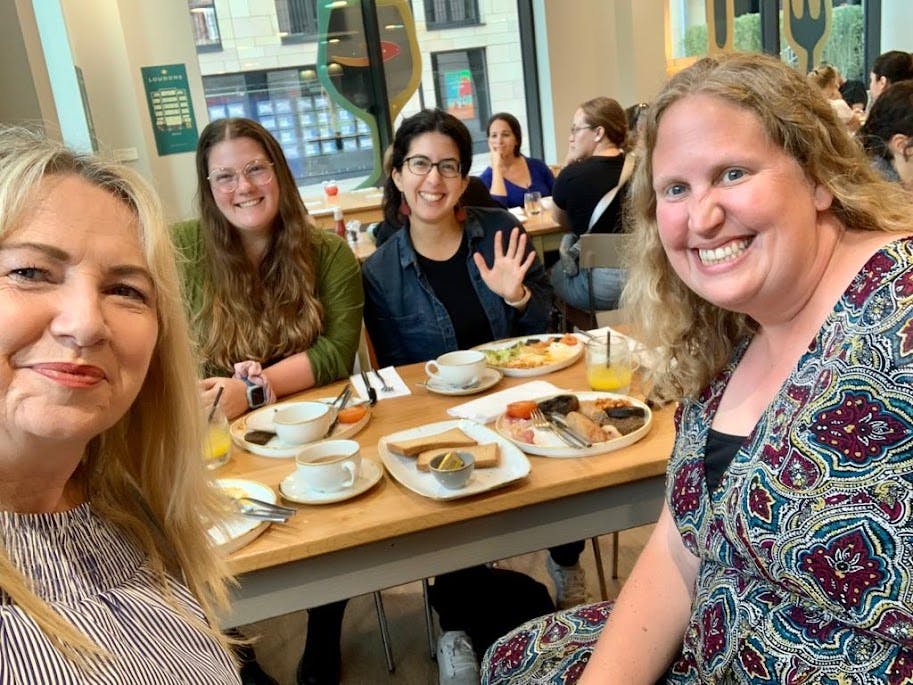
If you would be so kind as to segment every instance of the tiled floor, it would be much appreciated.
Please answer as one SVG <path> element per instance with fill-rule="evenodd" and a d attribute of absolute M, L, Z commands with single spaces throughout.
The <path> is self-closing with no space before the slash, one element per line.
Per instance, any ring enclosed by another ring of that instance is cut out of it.
<path fill-rule="evenodd" d="M 384 590 L 383 594 L 396 668 L 392 674 L 387 671 L 372 595 L 364 595 L 351 600 L 346 611 L 342 642 L 343 664 L 343 685 L 368 685 L 394 683 L 404 685 L 435 685 L 438 681 L 436 663 L 429 658 L 420 582 Z M 261 665 L 283 685 L 295 685 L 295 669 L 304 645 L 308 614 L 302 611 L 248 626 L 243 629 L 246 634 L 261 636 L 255 647 Z M 606 572 L 609 597 L 615 597 L 653 527 L 647 526 L 622 532 L 620 536 L 619 580 L 611 580 L 612 536 L 599 538 Z M 525 572 L 553 589 L 545 568 L 545 551 L 498 562 L 499 566 Z M 598 581 L 592 549 L 589 543 L 580 560 L 587 573 L 588 591 L 592 600 L 599 599 Z"/>

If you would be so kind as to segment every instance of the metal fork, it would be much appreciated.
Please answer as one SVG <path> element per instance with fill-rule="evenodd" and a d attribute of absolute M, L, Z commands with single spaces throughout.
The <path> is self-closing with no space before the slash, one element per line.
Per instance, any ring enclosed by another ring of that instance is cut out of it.
<path fill-rule="evenodd" d="M 541 410 L 536 409 L 530 414 L 534 427 L 552 432 L 567 445 L 574 448 L 581 448 L 586 446 L 579 441 L 575 436 L 563 430 L 563 427 L 552 422 L 545 416 Z"/>
<path fill-rule="evenodd" d="M 394 387 L 390 386 L 386 381 L 381 375 L 378 370 L 372 369 L 373 373 L 380 382 L 382 387 L 382 392 L 388 393 L 394 391 Z"/>

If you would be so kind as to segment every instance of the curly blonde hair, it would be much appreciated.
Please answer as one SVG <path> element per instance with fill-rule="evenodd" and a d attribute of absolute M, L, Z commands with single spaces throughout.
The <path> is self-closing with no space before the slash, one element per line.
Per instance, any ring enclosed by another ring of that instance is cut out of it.
<path fill-rule="evenodd" d="M 272 135 L 258 123 L 250 119 L 231 118 L 213 121 L 201 133 L 196 152 L 196 162 L 201 229 L 204 237 L 208 276 L 203 291 L 204 303 L 194 322 L 204 365 L 231 373 L 235 362 L 250 359 L 262 362 L 287 357 L 310 347 L 323 330 L 323 308 L 317 293 L 317 269 L 311 233 L 313 227 L 281 147 Z M 279 190 L 279 210 L 269 246 L 258 267 L 253 266 L 244 253 L 238 233 L 217 207 L 208 178 L 208 161 L 211 150 L 217 143 L 238 138 L 249 138 L 262 146 L 272 164 Z"/>
<path fill-rule="evenodd" d="M 0 226 L 5 234 L 22 221 L 46 177 L 73 175 L 110 193 L 136 216 L 142 250 L 155 283 L 159 332 L 149 368 L 136 400 L 119 422 L 90 441 L 80 467 L 73 476 L 84 484 L 94 511 L 128 532 L 147 554 L 165 595 L 169 596 L 166 572 L 185 582 L 200 601 L 210 625 L 204 625 L 188 614 L 186 618 L 224 644 L 214 610 L 227 605 L 227 568 L 208 537 L 205 521 L 214 522 L 224 516 L 205 478 L 201 457 L 203 426 L 196 385 L 195 362 L 191 351 L 170 234 L 158 201 L 148 184 L 132 170 L 75 153 L 39 134 L 21 128 L 0 126 Z M 46 635 L 72 656 L 100 653 L 96 645 L 29 589 L 29 581 L 12 565 L 0 540 L 0 588 L 31 617 Z"/>
<path fill-rule="evenodd" d="M 812 182 L 826 188 L 834 197 L 829 211 L 849 230 L 910 232 L 910 203 L 899 188 L 882 180 L 870 166 L 858 145 L 848 136 L 825 98 L 809 86 L 801 75 L 777 59 L 766 55 L 738 53 L 704 58 L 671 78 L 648 109 L 642 136 L 646 152 L 632 179 L 627 210 L 634 237 L 628 284 L 623 294 L 623 306 L 637 313 L 642 338 L 657 349 L 657 364 L 653 373 L 655 395 L 666 400 L 696 396 L 729 361 L 736 345 L 757 328 L 755 322 L 745 315 L 721 309 L 694 294 L 676 274 L 666 256 L 658 235 L 652 161 L 659 126 L 667 109 L 677 101 L 699 94 L 715 97 L 754 113 L 769 138 L 797 161 Z"/>

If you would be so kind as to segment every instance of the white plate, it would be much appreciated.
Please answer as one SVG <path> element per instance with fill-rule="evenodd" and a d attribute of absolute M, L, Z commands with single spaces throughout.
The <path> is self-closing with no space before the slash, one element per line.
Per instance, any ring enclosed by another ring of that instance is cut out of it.
<path fill-rule="evenodd" d="M 572 354 L 555 362 L 531 368 L 512 368 L 489 363 L 490 367 L 497 369 L 506 376 L 513 377 L 532 377 L 544 375 L 571 366 L 584 354 L 584 345 L 581 336 L 574 336 L 578 338 L 578 342 Z M 480 351 L 505 349 L 521 341 L 534 339 L 557 338 L 562 337 L 555 334 L 539 334 L 497 341 L 480 345 L 473 348 Z"/>
<path fill-rule="evenodd" d="M 510 420 L 504 413 L 496 420 L 494 428 L 499 434 L 529 454 L 548 457 L 567 458 L 595 456 L 626 447 L 638 441 L 649 432 L 652 424 L 652 413 L 647 405 L 632 397 L 605 392 L 586 392 L 566 393 L 575 395 L 581 400 L 592 400 L 602 398 L 622 398 L 636 406 L 641 407 L 646 411 L 645 423 L 642 427 L 624 436 L 603 442 L 595 443 L 589 448 L 574 448 L 567 445 L 553 432 L 547 430 L 533 429 L 535 444 L 526 443 L 512 438 L 509 431 L 505 426 Z M 541 401 L 548 398 L 543 396 L 535 401 Z"/>
<path fill-rule="evenodd" d="M 483 372 L 479 380 L 478 384 L 469 388 L 462 388 L 441 383 L 434 379 L 429 378 L 424 385 L 431 392 L 442 395 L 451 396 L 463 396 L 476 394 L 489 389 L 498 383 L 503 378 L 503 374 L 497 369 L 487 367 Z"/>
<path fill-rule="evenodd" d="M 343 501 L 357 496 L 365 492 L 375 485 L 382 478 L 383 470 L 380 465 L 371 460 L 362 458 L 358 476 L 352 486 L 335 492 L 324 492 L 308 489 L 303 493 L 291 493 L 289 485 L 292 474 L 287 475 L 279 484 L 279 490 L 283 498 L 296 503 L 305 504 L 324 504 Z"/>
<path fill-rule="evenodd" d="M 485 426 L 466 420 L 452 420 L 426 425 L 392 434 L 381 438 L 378 444 L 379 454 L 389 473 L 403 485 L 417 494 L 437 500 L 448 500 L 466 497 L 501 487 L 527 476 L 531 468 L 528 458 L 511 442 Z M 430 472 L 419 471 L 416 466 L 416 458 L 395 454 L 387 448 L 387 442 L 431 436 L 449 430 L 457 426 L 480 443 L 498 442 L 500 450 L 500 464 L 497 468 L 475 469 L 466 487 L 458 490 L 450 490 L 443 487 Z"/>
<path fill-rule="evenodd" d="M 222 526 L 212 526 L 208 532 L 209 536 L 220 549 L 226 553 L 231 553 L 241 548 L 259 536 L 268 526 L 269 522 L 238 515 L 226 518 Z M 276 494 L 270 487 L 261 482 L 244 479 L 224 478 L 213 481 L 214 486 L 222 489 L 235 488 L 244 491 L 245 495 L 274 504 L 278 501 Z"/>
<path fill-rule="evenodd" d="M 264 407 L 239 418 L 232 423 L 230 430 L 233 442 L 242 449 L 257 455 L 274 458 L 292 458 L 308 445 L 291 445 L 282 441 L 276 435 L 264 445 L 260 445 L 244 440 L 244 436 L 248 431 L 257 430 L 274 431 L 273 416 L 278 410 L 297 405 L 302 402 L 284 402 Z M 339 421 L 331 434 L 322 439 L 342 439 L 354 436 L 369 422 L 371 414 L 370 408 L 367 414 L 357 422 L 348 424 Z M 323 398 L 316 401 L 329 402 L 334 398 Z"/>

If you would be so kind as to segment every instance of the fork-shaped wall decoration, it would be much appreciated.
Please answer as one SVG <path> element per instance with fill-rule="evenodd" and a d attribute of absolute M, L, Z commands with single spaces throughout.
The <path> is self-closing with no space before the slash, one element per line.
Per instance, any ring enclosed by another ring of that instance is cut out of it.
<path fill-rule="evenodd" d="M 784 30 L 786 40 L 798 57 L 797 67 L 802 74 L 806 74 L 820 62 L 824 46 L 830 34 L 833 15 L 832 0 L 789 0 L 785 3 Z"/>
<path fill-rule="evenodd" d="M 708 33 L 708 53 L 712 54 L 720 52 L 731 52 L 734 48 L 734 0 L 706 0 L 706 18 Z"/>

